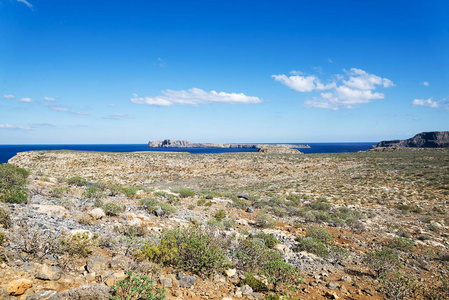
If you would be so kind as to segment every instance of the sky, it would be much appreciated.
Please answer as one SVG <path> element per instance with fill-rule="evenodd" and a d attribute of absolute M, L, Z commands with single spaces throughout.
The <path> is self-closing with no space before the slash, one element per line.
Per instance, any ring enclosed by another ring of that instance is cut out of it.
<path fill-rule="evenodd" d="M 148 140 L 181 139 L 196 142 L 276 143 L 351 142 L 377 142 L 381 140 L 410 138 L 421 131 L 449 131 L 449 1 L 422 0 L 350 0 L 280 0 L 276 1 L 222 0 L 161 1 L 145 0 L 122 1 L 48 0 L 0 0 L 0 144 L 146 144 Z"/>

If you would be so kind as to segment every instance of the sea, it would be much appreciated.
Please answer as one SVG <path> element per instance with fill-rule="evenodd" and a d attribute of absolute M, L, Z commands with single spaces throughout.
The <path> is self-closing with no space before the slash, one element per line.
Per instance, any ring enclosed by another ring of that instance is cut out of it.
<path fill-rule="evenodd" d="M 0 145 L 0 163 L 7 163 L 8 160 L 20 152 L 42 150 L 73 150 L 88 151 L 111 152 L 163 151 L 178 152 L 188 152 L 193 154 L 216 153 L 250 152 L 256 152 L 257 149 L 220 148 L 148 148 L 147 144 L 50 144 L 38 145 L 34 144 L 32 145 Z M 365 143 L 300 143 L 309 145 L 312 148 L 299 148 L 297 149 L 306 154 L 317 153 L 339 153 L 365 151 L 377 143 L 363 142 Z M 260 143 L 264 145 L 268 143 Z"/>

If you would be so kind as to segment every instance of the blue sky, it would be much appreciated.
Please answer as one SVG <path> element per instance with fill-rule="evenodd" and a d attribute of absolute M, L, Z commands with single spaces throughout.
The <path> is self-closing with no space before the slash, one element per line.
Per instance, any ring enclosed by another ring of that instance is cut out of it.
<path fill-rule="evenodd" d="M 206 142 L 375 142 L 386 139 L 407 138 L 424 131 L 449 130 L 449 2 L 428 0 L 362 1 L 309 0 L 253 1 L 238 0 L 166 1 L 0 0 L 0 144 L 117 143 L 140 143 L 167 138 Z"/>

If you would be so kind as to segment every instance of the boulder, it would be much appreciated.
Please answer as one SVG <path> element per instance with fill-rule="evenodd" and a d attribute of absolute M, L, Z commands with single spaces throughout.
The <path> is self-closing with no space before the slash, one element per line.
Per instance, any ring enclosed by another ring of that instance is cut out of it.
<path fill-rule="evenodd" d="M 182 273 L 178 273 L 179 286 L 182 287 L 189 288 L 192 286 L 193 286 L 197 279 L 195 276 L 188 276 Z"/>
<path fill-rule="evenodd" d="M 96 209 L 92 209 L 88 214 L 93 218 L 97 220 L 100 219 L 101 219 L 106 216 L 105 212 L 100 208 L 94 208 Z"/>
<path fill-rule="evenodd" d="M 60 279 L 63 273 L 60 267 L 54 266 L 42 265 L 38 270 L 36 274 L 36 278 L 44 280 L 50 280 L 55 281 Z"/>
<path fill-rule="evenodd" d="M 250 197 L 248 193 L 240 193 L 236 196 L 239 198 L 242 198 L 248 200 L 250 199 Z"/>
<path fill-rule="evenodd" d="M 86 262 L 86 268 L 89 273 L 96 273 L 98 274 L 104 272 L 106 269 L 107 263 L 106 265 L 106 260 L 101 256 L 94 256 L 89 258 L 88 258 Z"/>
<path fill-rule="evenodd" d="M 21 295 L 29 288 L 33 285 L 33 282 L 31 280 L 27 279 L 18 279 L 10 282 L 7 287 L 7 293 L 14 296 Z"/>

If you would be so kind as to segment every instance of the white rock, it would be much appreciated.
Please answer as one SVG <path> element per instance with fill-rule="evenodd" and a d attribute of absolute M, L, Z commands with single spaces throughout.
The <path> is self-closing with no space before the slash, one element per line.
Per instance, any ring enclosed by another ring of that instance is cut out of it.
<path fill-rule="evenodd" d="M 102 209 L 100 208 L 94 208 L 96 209 L 92 209 L 88 214 L 93 218 L 97 220 L 102 218 L 106 216 L 106 215 Z"/>
<path fill-rule="evenodd" d="M 226 275 L 229 277 L 233 277 L 236 273 L 236 269 L 235 268 L 233 269 L 229 269 L 225 271 Z"/>

